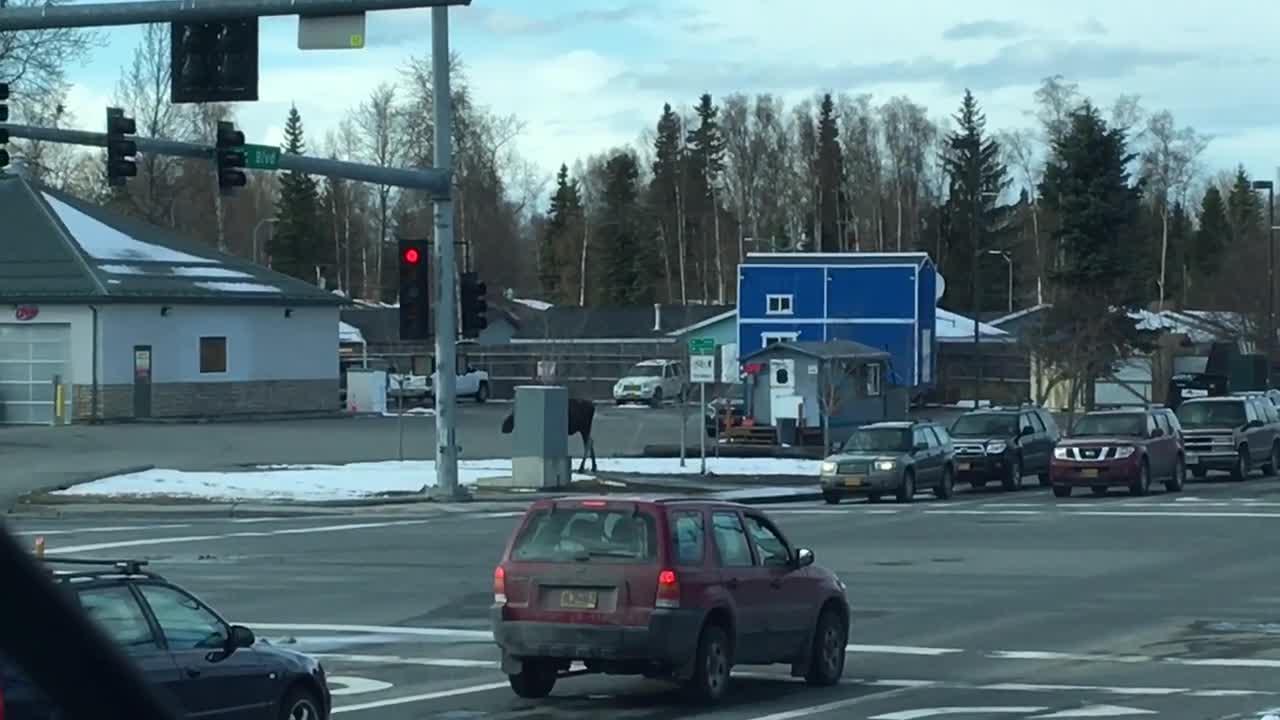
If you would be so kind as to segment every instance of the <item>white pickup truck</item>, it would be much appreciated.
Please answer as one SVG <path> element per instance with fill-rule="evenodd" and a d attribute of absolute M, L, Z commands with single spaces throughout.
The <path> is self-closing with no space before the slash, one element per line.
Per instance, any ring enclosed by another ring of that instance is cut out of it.
<path fill-rule="evenodd" d="M 388 374 L 388 395 L 393 398 L 398 397 L 420 400 L 430 397 L 434 400 L 434 388 L 436 373 L 430 375 Z M 486 403 L 490 393 L 489 373 L 469 366 L 456 376 L 456 393 L 459 398 L 466 397 L 474 398 L 478 403 Z"/>

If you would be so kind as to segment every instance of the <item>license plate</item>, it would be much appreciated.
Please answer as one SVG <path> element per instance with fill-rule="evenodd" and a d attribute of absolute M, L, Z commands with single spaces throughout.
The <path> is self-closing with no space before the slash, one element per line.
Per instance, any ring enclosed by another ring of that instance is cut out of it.
<path fill-rule="evenodd" d="M 562 608 L 579 609 L 594 609 L 597 607 L 598 597 L 596 591 L 575 591 L 567 590 L 562 592 L 560 604 Z"/>
<path fill-rule="evenodd" d="M 962 462 L 957 464 L 958 470 L 963 471 L 968 471 L 972 469 L 972 463 Z"/>
<path fill-rule="evenodd" d="M 1094 478 L 1098 477 L 1099 473 L 1098 469 L 1085 469 L 1081 471 L 1081 476 L 1085 478 Z"/>
<path fill-rule="evenodd" d="M 1191 466 L 1198 465 L 1198 456 L 1193 453 L 1187 453 L 1185 460 L 1185 465 Z"/>
<path fill-rule="evenodd" d="M 862 485 L 864 481 L 864 476 L 851 476 L 843 478 L 843 485 L 847 487 L 858 487 Z"/>

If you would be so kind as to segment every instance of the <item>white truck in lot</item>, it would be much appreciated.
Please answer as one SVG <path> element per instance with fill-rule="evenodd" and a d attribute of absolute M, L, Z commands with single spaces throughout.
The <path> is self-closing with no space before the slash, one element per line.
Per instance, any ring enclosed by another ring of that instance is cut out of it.
<path fill-rule="evenodd" d="M 434 402 L 434 389 L 437 372 L 430 376 L 392 373 L 388 375 L 388 397 L 419 401 L 430 397 Z M 488 372 L 466 365 L 456 377 L 456 393 L 458 398 L 469 397 L 480 403 L 486 402 L 490 395 L 490 381 Z"/>

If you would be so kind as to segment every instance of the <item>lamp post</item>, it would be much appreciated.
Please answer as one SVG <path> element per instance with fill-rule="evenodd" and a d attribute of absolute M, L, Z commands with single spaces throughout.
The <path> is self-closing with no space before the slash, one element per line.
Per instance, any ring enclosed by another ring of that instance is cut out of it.
<path fill-rule="evenodd" d="M 999 191 L 979 191 L 973 195 L 973 205 L 971 219 L 971 237 L 973 245 L 971 272 L 971 308 L 973 327 L 973 344 L 974 390 L 973 407 L 978 409 L 982 392 L 983 372 L 980 339 L 979 304 L 979 260 L 982 254 L 980 250 L 982 207 L 982 200 L 999 198 Z"/>
<path fill-rule="evenodd" d="M 260 265 L 259 254 L 259 249 L 258 234 L 260 229 L 267 224 L 275 224 L 279 220 L 276 218 L 265 218 L 257 223 L 254 228 L 252 233 L 253 253 L 253 262 Z"/>
<path fill-rule="evenodd" d="M 1252 186 L 1254 190 L 1266 190 L 1268 197 L 1268 259 L 1267 274 L 1268 282 L 1267 325 L 1267 336 L 1265 346 L 1267 361 L 1267 385 L 1271 386 L 1271 367 L 1274 357 L 1276 334 L 1275 303 L 1275 248 L 1274 185 L 1273 181 L 1267 180 L 1253 181 Z"/>
<path fill-rule="evenodd" d="M 986 251 L 986 255 L 998 256 L 1004 259 L 1007 266 L 1008 279 L 1007 282 L 1007 313 L 1013 313 L 1013 261 L 1010 253 L 1006 251 L 992 249 Z"/>

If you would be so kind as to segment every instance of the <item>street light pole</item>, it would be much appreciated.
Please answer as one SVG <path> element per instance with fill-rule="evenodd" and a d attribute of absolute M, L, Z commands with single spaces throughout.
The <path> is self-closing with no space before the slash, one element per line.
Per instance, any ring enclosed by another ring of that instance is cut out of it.
<path fill-rule="evenodd" d="M 1274 183 L 1269 180 L 1253 181 L 1253 190 L 1266 190 L 1268 195 L 1268 265 L 1267 269 L 1268 287 L 1267 322 L 1267 335 L 1265 346 L 1267 361 L 1267 385 L 1271 386 L 1271 367 L 1274 360 L 1276 333 L 1275 302 L 1275 233 L 1274 202 Z"/>
<path fill-rule="evenodd" d="M 1007 313 L 1013 313 L 1013 263 L 1011 254 L 1006 251 L 992 249 L 985 252 L 989 255 L 998 256 L 1003 258 L 1007 266 L 1008 279 L 1007 284 Z"/>
<path fill-rule="evenodd" d="M 971 237 L 973 245 L 971 275 L 971 308 L 973 327 L 974 409 L 978 408 L 982 392 L 983 372 L 980 338 L 979 300 L 980 294 L 978 290 L 980 276 L 979 267 L 982 254 L 980 247 L 980 231 L 982 200 L 989 198 L 998 198 L 999 192 L 981 190 L 974 193 L 971 220 Z"/>
<path fill-rule="evenodd" d="M 259 251 L 260 245 L 258 240 L 260 231 L 262 227 L 268 224 L 275 224 L 279 220 L 276 218 L 265 218 L 257 223 L 254 228 L 252 234 L 252 259 L 255 264 L 261 264 Z"/>

